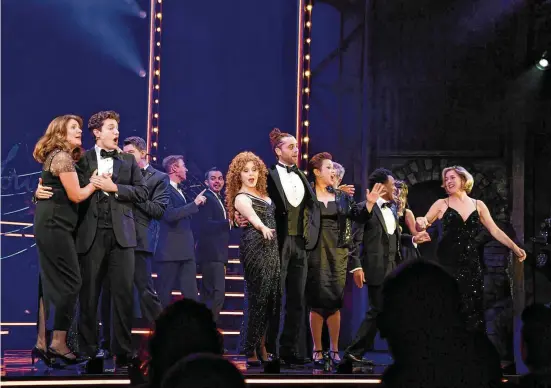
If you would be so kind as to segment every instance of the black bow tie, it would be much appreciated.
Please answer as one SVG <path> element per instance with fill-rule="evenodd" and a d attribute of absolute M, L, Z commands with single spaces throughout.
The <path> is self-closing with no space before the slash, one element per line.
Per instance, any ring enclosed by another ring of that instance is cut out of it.
<path fill-rule="evenodd" d="M 278 163 L 278 165 L 286 169 L 287 172 L 289 173 L 293 172 L 298 173 L 298 167 L 295 165 L 291 166 L 287 166 L 281 163 Z"/>
<path fill-rule="evenodd" d="M 392 205 L 392 203 L 390 202 L 386 202 L 382 204 L 381 207 L 382 209 L 387 208 L 389 208 L 390 209 Z"/>
<path fill-rule="evenodd" d="M 103 149 L 101 149 L 100 154 L 101 157 L 104 158 L 112 158 L 116 156 L 117 155 L 117 151 L 115 150 L 111 151 L 107 151 Z"/>

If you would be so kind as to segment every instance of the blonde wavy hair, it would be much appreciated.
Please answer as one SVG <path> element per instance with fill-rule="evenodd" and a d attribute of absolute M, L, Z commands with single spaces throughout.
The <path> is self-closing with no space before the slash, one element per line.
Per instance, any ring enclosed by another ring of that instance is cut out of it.
<path fill-rule="evenodd" d="M 397 213 L 400 217 L 401 216 L 403 215 L 407 205 L 408 187 L 407 185 L 404 181 L 398 180 L 395 183 L 396 195 Z"/>
<path fill-rule="evenodd" d="M 230 219 L 233 220 L 235 213 L 234 202 L 235 198 L 242 186 L 241 173 L 244 169 L 246 164 L 252 161 L 259 173 L 256 188 L 261 196 L 267 196 L 267 179 L 268 171 L 266 166 L 262 160 L 258 156 L 251 152 L 246 151 L 239 153 L 231 162 L 226 177 L 226 205 Z"/>
<path fill-rule="evenodd" d="M 455 165 L 456 166 L 447 167 L 443 169 L 441 177 L 442 177 L 442 188 L 446 189 L 445 182 L 445 176 L 449 171 L 453 171 L 457 173 L 460 178 L 462 182 L 462 188 L 468 195 L 472 191 L 474 184 L 474 178 L 465 168 L 461 166 Z"/>
<path fill-rule="evenodd" d="M 75 120 L 82 129 L 83 121 L 81 117 L 69 114 L 67 115 L 59 116 L 53 119 L 48 126 L 44 135 L 40 138 L 35 146 L 33 153 L 33 156 L 36 161 L 40 163 L 44 163 L 48 155 L 55 149 L 61 149 L 73 155 L 73 158 L 77 159 L 81 152 L 81 148 L 71 149 L 67 141 L 67 129 L 68 124 L 71 119 Z"/>

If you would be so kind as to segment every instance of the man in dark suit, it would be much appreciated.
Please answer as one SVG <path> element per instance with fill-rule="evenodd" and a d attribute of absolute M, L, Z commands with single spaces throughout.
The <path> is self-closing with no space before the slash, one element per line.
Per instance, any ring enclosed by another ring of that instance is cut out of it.
<path fill-rule="evenodd" d="M 134 156 L 142 172 L 144 181 L 149 191 L 149 197 L 147 201 L 136 205 L 135 219 L 136 223 L 137 243 L 135 250 L 135 266 L 134 283 L 138 292 L 141 314 L 149 323 L 153 322 L 162 311 L 162 305 L 155 291 L 151 274 L 151 261 L 156 251 L 160 227 L 159 221 L 163 216 L 169 202 L 169 176 L 151 167 L 147 161 L 146 154 L 147 150 L 145 140 L 135 136 L 124 139 L 123 151 Z"/>
<path fill-rule="evenodd" d="M 169 195 L 169 202 L 161 221 L 159 244 L 155 257 L 159 267 L 158 292 L 164 308 L 170 304 L 173 287 L 178 279 L 180 291 L 185 298 L 197 300 L 196 266 L 194 240 L 191 225 L 192 215 L 199 211 L 199 207 L 207 201 L 204 195 L 205 190 L 198 194 L 194 201 L 188 203 L 179 185 L 186 180 L 187 169 L 182 155 L 170 155 L 163 160 L 163 167 L 170 178 Z"/>
<path fill-rule="evenodd" d="M 224 304 L 225 292 L 225 281 L 226 265 L 228 261 L 228 249 L 230 225 L 225 207 L 220 193 L 224 185 L 224 178 L 222 172 L 214 167 L 205 173 L 205 184 L 208 188 L 204 195 L 208 200 L 197 216 L 198 226 L 197 257 L 201 268 L 202 278 L 200 291 L 201 301 L 211 309 L 216 322 Z"/>
<path fill-rule="evenodd" d="M 77 164 L 77 170 L 81 187 L 91 182 L 99 189 L 87 200 L 79 205 L 79 223 L 76 235 L 76 247 L 80 260 L 82 275 L 82 286 L 80 294 L 80 324 L 79 328 L 82 349 L 92 357 L 97 350 L 97 311 L 101 287 L 106 276 L 109 280 L 114 310 L 114 339 L 112 348 L 117 358 L 117 364 L 122 365 L 127 364 L 132 353 L 131 335 L 134 267 L 134 248 L 137 243 L 134 216 L 134 204 L 147 201 L 148 191 L 143 181 L 141 172 L 133 156 L 118 152 L 119 125 L 119 115 L 112 111 L 103 111 L 93 115 L 88 122 L 88 127 L 95 137 L 95 147 L 87 151 Z"/>
<path fill-rule="evenodd" d="M 401 233 L 395 208 L 393 204 L 394 199 L 393 195 L 395 182 L 394 178 L 389 170 L 381 168 L 374 171 L 369 178 L 369 191 L 367 197 L 368 221 L 364 224 L 357 224 L 354 232 L 356 240 L 362 241 L 363 247 L 360 258 L 359 249 L 356 249 L 352 257 L 354 264 L 353 272 L 363 270 L 368 288 L 369 303 L 370 307 L 357 333 L 355 338 L 345 351 L 344 359 L 338 368 L 342 372 L 351 372 L 353 362 L 364 363 L 362 357 L 365 352 L 373 349 L 377 328 L 376 318 L 381 308 L 381 286 L 385 278 L 401 261 L 400 245 L 411 246 L 431 240 L 427 232 L 420 233 L 414 237 Z M 373 362 L 365 360 L 365 364 Z"/>

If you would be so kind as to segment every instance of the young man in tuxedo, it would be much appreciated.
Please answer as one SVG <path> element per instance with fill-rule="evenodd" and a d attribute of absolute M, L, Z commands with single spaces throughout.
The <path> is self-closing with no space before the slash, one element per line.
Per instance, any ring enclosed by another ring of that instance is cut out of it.
<path fill-rule="evenodd" d="M 224 178 L 222 172 L 214 166 L 205 173 L 205 184 L 208 188 L 204 194 L 207 199 L 206 203 L 197 216 L 198 226 L 198 239 L 196 247 L 198 261 L 201 269 L 202 277 L 200 292 L 201 301 L 207 305 L 212 312 L 216 323 L 223 307 L 225 295 L 225 281 L 226 265 L 228 261 L 228 251 L 230 224 L 221 194 L 224 183 Z"/>
<path fill-rule="evenodd" d="M 77 164 L 77 169 L 81 186 L 86 185 L 90 182 L 99 189 L 86 201 L 79 205 L 79 223 L 76 235 L 76 246 L 80 260 L 82 275 L 82 286 L 80 294 L 80 324 L 79 329 L 82 349 L 90 355 L 94 356 L 98 346 L 97 333 L 97 309 L 102 285 L 106 276 L 109 282 L 112 298 L 114 317 L 113 324 L 114 338 L 112 347 L 118 365 L 128 364 L 132 355 L 132 343 L 131 339 L 134 269 L 134 248 L 137 244 L 134 216 L 134 205 L 148 200 L 148 190 L 143 181 L 141 171 L 133 156 L 119 152 L 118 144 L 119 134 L 119 115 L 112 111 L 103 111 L 93 115 L 88 122 L 88 127 L 95 139 L 95 147 L 87 151 Z"/>
<path fill-rule="evenodd" d="M 191 224 L 192 217 L 207 200 L 204 195 L 205 189 L 193 201 L 189 203 L 179 185 L 186 180 L 187 169 L 182 155 L 172 155 L 165 158 L 162 164 L 170 179 L 169 192 L 169 202 L 162 219 L 159 238 L 159 244 L 155 256 L 159 271 L 157 286 L 158 293 L 163 307 L 167 306 L 171 303 L 173 287 L 178 279 L 179 288 L 185 298 L 197 300 L 198 295 L 196 277 L 196 266 L 194 240 Z"/>
<path fill-rule="evenodd" d="M 390 170 L 381 168 L 376 170 L 370 175 L 368 184 L 367 205 L 369 220 L 364 224 L 356 225 L 355 240 L 363 243 L 361 257 L 357 248 L 352 257 L 354 264 L 354 271 L 363 270 L 366 282 L 368 286 L 369 309 L 352 343 L 347 347 L 343 360 L 339 366 L 339 372 L 350 373 L 354 362 L 366 364 L 374 364 L 370 361 L 361 359 L 366 352 L 373 349 L 377 328 L 376 318 L 381 308 L 381 286 L 384 280 L 401 261 L 400 245 L 411 246 L 430 241 L 429 235 L 425 232 L 418 234 L 414 237 L 406 234 L 401 234 L 393 198 L 395 181 Z"/>

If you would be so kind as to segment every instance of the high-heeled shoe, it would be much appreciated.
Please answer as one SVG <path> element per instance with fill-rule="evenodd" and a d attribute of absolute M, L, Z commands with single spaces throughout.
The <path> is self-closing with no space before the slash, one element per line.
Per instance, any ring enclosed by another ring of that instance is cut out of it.
<path fill-rule="evenodd" d="M 315 366 L 323 366 L 324 364 L 324 354 L 322 350 L 314 350 L 312 354 L 312 359 Z M 316 359 L 316 355 L 318 355 L 321 357 L 317 358 Z"/>
<path fill-rule="evenodd" d="M 36 360 L 39 359 L 43 361 L 48 367 L 52 367 L 54 359 L 53 361 L 51 357 L 50 358 L 47 351 L 34 346 L 31 352 L 31 357 L 32 365 L 34 366 Z"/>
<path fill-rule="evenodd" d="M 48 349 L 48 355 L 53 359 L 60 359 L 64 363 L 68 365 L 74 365 L 79 364 L 87 360 L 88 358 L 80 356 L 70 351 L 65 354 L 61 354 L 59 353 L 55 350 L 50 347 Z M 73 355 L 76 357 L 67 357 L 71 355 Z"/>
<path fill-rule="evenodd" d="M 333 350 L 329 351 L 329 355 L 332 361 L 335 365 L 340 363 L 341 361 L 340 355 L 338 351 L 331 351 Z M 338 358 L 338 359 L 335 357 L 336 355 Z"/>

